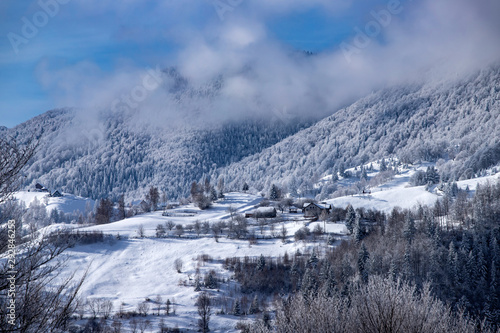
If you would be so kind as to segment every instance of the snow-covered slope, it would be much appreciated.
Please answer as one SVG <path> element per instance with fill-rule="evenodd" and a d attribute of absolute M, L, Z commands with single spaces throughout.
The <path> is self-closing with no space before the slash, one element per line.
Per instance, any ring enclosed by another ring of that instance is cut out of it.
<path fill-rule="evenodd" d="M 443 197 L 444 193 L 435 186 L 426 189 L 426 186 L 411 186 L 410 179 L 416 170 L 425 170 L 425 167 L 419 166 L 402 169 L 399 174 L 395 175 L 393 180 L 381 185 L 369 188 L 370 193 L 349 195 L 327 200 L 324 201 L 337 207 L 346 207 L 349 203 L 355 208 L 361 208 L 379 210 L 388 213 L 395 207 L 406 209 L 414 208 L 418 205 L 427 205 L 432 206 L 438 199 Z M 494 183 L 500 180 L 500 174 L 490 170 L 489 175 L 457 182 L 458 187 L 463 190 L 468 189 L 470 197 L 473 195 L 478 184 L 483 184 L 487 182 Z"/>
<path fill-rule="evenodd" d="M 285 184 L 290 192 L 309 189 L 323 176 L 342 169 L 389 157 L 397 157 L 404 163 L 412 163 L 420 160 L 434 162 L 445 180 L 471 178 L 481 170 L 491 167 L 500 161 L 500 76 L 500 67 L 494 67 L 462 80 L 454 82 L 436 83 L 393 88 L 374 93 L 335 113 L 331 116 L 267 149 L 220 170 L 230 185 L 239 189 L 245 181 L 251 186 L 268 191 L 272 183 Z"/>
<path fill-rule="evenodd" d="M 302 123 L 287 124 L 277 121 L 269 121 L 250 120 L 214 125 L 210 127 L 173 127 L 168 124 L 157 123 L 157 127 L 135 124 L 134 116 L 123 114 L 102 114 L 94 123 L 84 122 L 80 113 L 68 110 L 58 110 L 48 112 L 16 127 L 7 131 L 6 135 L 12 136 L 22 142 L 37 133 L 40 138 L 40 144 L 37 153 L 25 171 L 27 187 L 33 187 L 37 181 L 51 188 L 59 188 L 66 192 L 95 199 L 109 196 L 115 199 L 122 194 L 126 195 L 128 200 L 139 198 L 149 186 L 157 186 L 161 191 L 165 190 L 170 199 L 188 194 L 192 180 L 199 181 L 203 175 L 208 175 L 218 167 L 224 166 L 260 151 L 296 132 L 303 127 Z"/>
<path fill-rule="evenodd" d="M 85 198 L 66 193 L 61 193 L 64 195 L 61 197 L 50 197 L 48 192 L 23 191 L 19 191 L 14 194 L 14 198 L 19 201 L 25 203 L 26 207 L 29 207 L 32 202 L 37 199 L 39 203 L 45 205 L 46 209 L 49 214 L 54 208 L 62 212 L 71 214 L 77 211 L 84 213 L 87 206 L 89 205 L 93 210 L 95 202 L 89 198 Z"/>
<path fill-rule="evenodd" d="M 176 315 L 168 317 L 162 316 L 169 327 L 177 326 L 196 331 L 197 314 L 195 304 L 198 293 L 194 291 L 194 279 L 198 269 L 200 277 L 214 268 L 220 278 L 229 279 L 231 274 L 223 268 L 220 260 L 230 257 L 257 257 L 261 255 L 275 257 L 286 253 L 290 254 L 318 244 L 308 244 L 293 241 L 293 233 L 304 225 L 305 220 L 294 214 L 295 220 L 291 219 L 284 224 L 288 231 L 288 241 L 285 245 L 279 238 L 269 239 L 259 239 L 256 244 L 249 244 L 248 240 L 227 239 L 224 234 L 217 243 L 212 236 L 202 235 L 196 238 L 192 232 L 190 238 L 185 235 L 178 237 L 171 230 L 169 238 L 155 238 L 155 229 L 157 225 L 170 221 L 186 226 L 197 221 L 229 221 L 228 207 L 233 207 L 239 214 L 253 209 L 263 198 L 244 193 L 227 193 L 225 199 L 203 212 L 193 206 L 182 207 L 168 211 L 170 216 L 162 216 L 161 212 L 146 214 L 108 224 L 77 229 L 81 231 L 102 231 L 116 237 L 119 233 L 121 238 L 90 245 L 79 245 L 65 252 L 70 259 L 64 273 L 69 274 L 75 271 L 79 277 L 88 267 L 88 275 L 80 293 L 85 299 L 102 298 L 113 301 L 114 311 L 118 311 L 123 303 L 124 311 L 133 311 L 137 309 L 137 305 L 145 300 L 150 298 L 150 314 L 158 308 L 154 300 L 159 294 L 164 302 L 168 299 L 175 303 Z M 210 327 L 212 332 L 235 332 L 236 323 L 243 318 L 230 315 L 212 315 Z M 230 280 L 220 286 L 219 290 L 208 290 L 214 298 L 225 297 L 232 303 L 231 290 L 236 282 Z M 347 233 L 344 224 L 328 223 L 328 232 Z M 177 258 L 183 261 L 182 273 L 178 273 L 173 266 Z M 160 317 L 149 315 L 147 319 L 151 320 L 155 332 Z M 138 237 L 137 229 L 142 225 L 145 230 L 145 238 Z M 197 259 L 203 255 L 207 255 L 216 261 L 206 262 Z M 250 225 L 249 229 L 257 230 L 257 225 Z M 270 235 L 267 227 L 263 235 Z M 220 310 L 220 306 L 214 308 L 214 313 Z M 255 318 L 249 315 L 246 319 Z"/>

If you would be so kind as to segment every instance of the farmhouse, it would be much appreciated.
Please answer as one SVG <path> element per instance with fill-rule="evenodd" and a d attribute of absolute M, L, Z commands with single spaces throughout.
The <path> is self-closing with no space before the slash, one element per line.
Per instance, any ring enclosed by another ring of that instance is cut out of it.
<path fill-rule="evenodd" d="M 49 192 L 47 188 L 46 188 L 42 185 L 39 183 L 38 182 L 35 186 L 35 191 L 40 192 Z"/>
<path fill-rule="evenodd" d="M 325 205 L 313 203 L 308 203 L 304 205 L 303 209 L 304 217 L 307 218 L 318 218 L 322 213 L 323 212 L 330 213 L 331 207 L 330 205 Z"/>
<path fill-rule="evenodd" d="M 63 197 L 63 196 L 57 189 L 55 192 L 51 194 L 51 197 Z"/>

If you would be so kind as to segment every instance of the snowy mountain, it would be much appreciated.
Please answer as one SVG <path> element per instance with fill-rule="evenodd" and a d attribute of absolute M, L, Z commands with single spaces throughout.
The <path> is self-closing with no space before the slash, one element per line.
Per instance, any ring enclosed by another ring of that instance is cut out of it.
<path fill-rule="evenodd" d="M 132 198 L 138 198 L 142 191 L 152 185 L 166 191 L 169 197 L 185 196 L 192 181 L 200 179 L 218 167 L 223 167 L 244 157 L 255 153 L 278 142 L 302 128 L 302 123 L 289 124 L 275 120 L 270 122 L 251 120 L 236 122 L 227 122 L 218 126 L 173 128 L 167 126 L 163 128 L 155 128 L 145 125 L 139 128 L 133 124 L 133 118 L 125 114 L 102 114 L 96 123 L 82 128 L 78 113 L 71 110 L 53 110 L 7 131 L 7 135 L 12 136 L 22 142 L 37 133 L 40 143 L 38 151 L 31 163 L 25 170 L 26 179 L 25 186 L 31 189 L 37 181 L 51 188 L 58 188 L 65 192 L 95 199 L 108 196 L 117 197 L 123 193 Z"/>
<path fill-rule="evenodd" d="M 252 187 L 267 192 L 272 183 L 280 183 L 293 193 L 298 190 L 307 191 L 323 176 L 382 158 L 397 157 L 403 163 L 422 161 L 435 162 L 442 180 L 468 179 L 500 161 L 500 116 L 500 67 L 494 67 L 477 73 L 465 79 L 392 88 L 373 93 L 312 126 L 255 155 L 251 156 L 220 170 L 230 187 L 239 189 L 245 181 Z"/>
<path fill-rule="evenodd" d="M 259 120 L 248 118 L 211 124 L 204 126 L 168 126 L 168 119 L 159 118 L 140 124 L 140 113 L 126 111 L 101 112 L 93 117 L 85 118 L 82 112 L 71 110 L 53 110 L 4 132 L 22 141 L 37 133 L 41 143 L 37 155 L 26 170 L 26 187 L 41 182 L 52 188 L 59 188 L 66 192 L 95 199 L 109 195 L 115 198 L 124 193 L 130 198 L 136 199 L 151 185 L 157 186 L 172 198 L 187 195 L 191 182 L 208 175 L 213 181 L 220 175 L 225 175 L 228 188 L 239 190 L 245 181 L 253 188 L 266 191 L 272 183 L 279 183 L 293 192 L 310 189 L 324 175 L 381 158 L 396 157 L 405 164 L 422 160 L 435 162 L 443 180 L 467 179 L 500 161 L 500 152 L 498 127 L 500 107 L 500 66 L 478 72 L 466 79 L 395 87 L 373 93 L 311 126 L 315 119 L 284 121 L 279 114 L 270 113 L 269 119 Z M 223 82 L 222 77 L 205 87 L 193 87 L 172 68 L 164 72 L 169 81 L 165 88 L 173 99 L 185 108 L 185 100 L 210 101 L 210 96 L 218 93 Z M 182 117 L 196 119 L 199 109 L 193 108 Z"/>

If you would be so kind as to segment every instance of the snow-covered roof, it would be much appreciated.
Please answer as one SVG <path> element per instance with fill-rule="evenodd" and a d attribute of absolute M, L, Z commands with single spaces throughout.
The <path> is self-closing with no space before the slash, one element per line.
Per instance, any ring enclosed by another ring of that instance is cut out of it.
<path fill-rule="evenodd" d="M 260 207 L 255 210 L 255 213 L 273 213 L 275 210 L 275 208 L 273 207 Z"/>
<path fill-rule="evenodd" d="M 304 203 L 304 208 L 308 207 L 312 205 L 313 205 L 321 209 L 330 209 L 331 207 L 330 205 L 326 205 L 314 203 L 306 203 L 305 205 Z"/>

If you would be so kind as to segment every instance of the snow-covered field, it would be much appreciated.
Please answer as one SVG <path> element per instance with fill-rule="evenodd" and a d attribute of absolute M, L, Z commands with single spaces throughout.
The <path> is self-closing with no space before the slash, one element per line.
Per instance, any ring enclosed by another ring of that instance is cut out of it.
<path fill-rule="evenodd" d="M 251 194 L 229 193 L 224 200 L 215 204 L 211 209 L 202 211 L 192 206 L 185 206 L 167 211 L 170 216 L 162 216 L 162 211 L 137 216 L 110 224 L 81 228 L 80 231 L 102 231 L 115 237 L 107 242 L 88 245 L 79 245 L 65 252 L 70 259 L 65 270 L 67 274 L 76 271 L 79 276 L 88 268 L 88 274 L 81 293 L 84 298 L 104 298 L 112 301 L 116 312 L 121 307 L 126 311 L 136 310 L 139 303 L 150 298 L 150 313 L 159 307 L 154 301 L 158 295 L 163 299 L 162 309 L 167 298 L 176 304 L 176 316 L 147 316 L 153 327 L 152 332 L 157 330 L 160 317 L 170 327 L 178 326 L 185 329 L 194 330 L 198 319 L 195 304 L 198 293 L 194 291 L 194 278 L 198 268 L 202 277 L 211 269 L 215 269 L 219 277 L 230 278 L 231 273 L 223 269 L 220 260 L 230 257 L 257 257 L 261 255 L 275 257 L 286 253 L 293 254 L 298 250 L 302 251 L 319 243 L 293 242 L 293 234 L 307 223 L 300 214 L 283 214 L 289 220 L 283 223 L 287 230 L 288 237 L 285 245 L 279 238 L 267 239 L 258 239 L 257 244 L 250 244 L 248 240 L 228 239 L 224 233 L 217 243 L 213 237 L 203 237 L 195 238 L 192 232 L 189 237 L 176 237 L 171 230 L 169 238 L 155 238 L 156 225 L 169 221 L 186 226 L 195 222 L 229 220 L 230 216 L 227 208 L 232 207 L 239 213 L 251 211 L 263 198 Z M 238 321 L 252 318 L 227 315 L 213 315 L 210 325 L 212 332 L 227 332 L 236 331 L 235 326 Z M 327 223 L 327 231 L 343 234 L 347 231 L 343 224 Z M 219 292 L 211 289 L 210 293 L 215 297 L 227 294 L 227 286 L 222 285 Z M 178 273 L 174 267 L 176 259 L 181 259 L 183 263 L 182 273 Z M 137 231 L 141 225 L 145 228 L 145 238 L 139 238 Z M 202 255 L 209 255 L 215 261 L 205 262 L 198 259 Z M 249 229 L 261 236 L 258 226 L 250 224 Z M 323 228 L 323 222 L 314 222 L 309 224 L 311 231 L 317 223 Z M 265 236 L 271 234 L 267 226 L 264 231 Z M 277 234 L 281 228 L 281 223 L 276 228 Z M 123 237 L 115 239 L 118 234 Z M 220 310 L 215 307 L 214 312 Z"/>
<path fill-rule="evenodd" d="M 270 225 L 265 226 L 262 235 L 256 220 L 250 219 L 249 230 L 255 232 L 257 236 L 268 238 L 258 240 L 256 244 L 250 244 L 248 240 L 228 239 L 224 233 L 217 243 L 213 236 L 201 234 L 198 238 L 193 230 L 180 237 L 175 236 L 174 230 L 167 230 L 167 238 L 156 238 L 156 227 L 169 221 L 186 227 L 197 222 L 229 221 L 231 217 L 229 208 L 239 214 L 253 211 L 262 200 L 261 196 L 239 193 L 228 193 L 225 199 L 217 202 L 210 209 L 202 211 L 192 205 L 169 210 L 164 214 L 160 211 L 141 215 L 109 224 L 80 228 L 81 231 L 100 231 L 113 236 L 103 243 L 76 246 L 65 252 L 69 259 L 64 273 L 69 274 L 76 271 L 78 277 L 88 268 L 88 275 L 80 293 L 85 299 L 102 298 L 112 301 L 115 313 L 120 308 L 126 311 L 135 311 L 140 303 L 149 300 L 150 310 L 147 319 L 151 321 L 151 332 L 156 331 L 161 317 L 169 327 L 178 327 L 194 331 L 198 318 L 195 304 L 198 293 L 194 291 L 194 280 L 197 270 L 201 277 L 213 268 L 221 278 L 230 279 L 231 273 L 223 269 L 222 260 L 229 257 L 257 257 L 261 255 L 275 257 L 287 253 L 291 254 L 319 245 L 315 243 L 294 242 L 293 234 L 306 224 L 312 231 L 315 226 L 326 227 L 327 232 L 342 235 L 348 233 L 343 223 L 310 222 L 304 219 L 302 214 L 280 214 L 281 222 L 275 226 L 275 237 L 284 225 L 287 231 L 287 240 L 285 244 L 278 238 L 270 238 Z M 388 183 L 372 188 L 370 194 L 341 197 L 326 201 L 334 206 L 343 207 L 350 203 L 355 207 L 372 208 L 389 212 L 394 207 L 410 208 L 419 203 L 432 204 L 443 194 L 435 188 L 427 192 L 423 186 L 410 187 L 408 183 L 411 176 L 418 168 L 409 168 L 401 171 Z M 238 321 L 252 319 L 252 317 L 238 317 L 227 314 L 212 316 L 210 327 L 213 332 L 233 332 Z M 158 295 L 164 301 L 160 308 L 165 309 L 165 302 L 168 298 L 175 306 L 176 315 L 170 316 L 155 316 L 159 304 L 154 301 Z M 478 183 L 498 180 L 498 173 L 484 177 L 458 182 L 459 188 L 469 187 L 472 194 Z M 210 292 L 213 297 L 228 296 L 235 283 L 231 281 Z M 177 258 L 184 263 L 180 274 L 174 268 Z M 213 260 L 207 262 L 200 259 L 202 255 L 209 255 Z M 139 228 L 144 228 L 144 237 L 139 237 Z M 221 310 L 214 307 L 213 312 Z"/>

